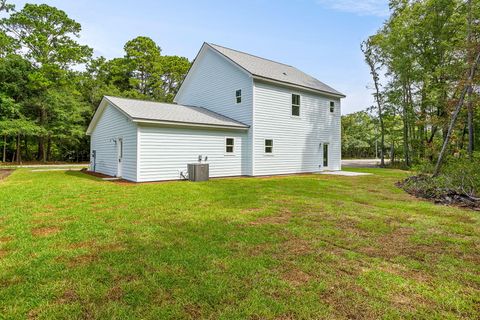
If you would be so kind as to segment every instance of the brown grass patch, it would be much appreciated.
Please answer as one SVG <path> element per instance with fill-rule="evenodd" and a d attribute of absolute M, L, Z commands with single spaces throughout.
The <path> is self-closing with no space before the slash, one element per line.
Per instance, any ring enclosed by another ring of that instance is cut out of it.
<path fill-rule="evenodd" d="M 68 249 L 88 249 L 90 252 L 76 256 L 66 261 L 66 265 L 73 267 L 81 265 L 85 265 L 99 260 L 101 253 L 113 252 L 117 252 L 126 249 L 121 243 L 98 243 L 92 240 L 85 241 L 76 243 L 68 245 Z M 65 262 L 65 259 L 62 257 L 59 258 Z"/>
<path fill-rule="evenodd" d="M 67 264 L 69 267 L 73 267 L 85 265 L 92 263 L 98 260 L 99 258 L 98 254 L 94 253 L 89 253 L 87 254 L 83 254 L 75 257 L 69 260 Z"/>
<path fill-rule="evenodd" d="M 0 249 L 0 258 L 1 258 L 5 257 L 8 253 L 8 251 L 3 249 Z"/>
<path fill-rule="evenodd" d="M 13 240 L 13 237 L 9 236 L 2 236 L 4 237 L 0 237 L 0 243 L 7 243 Z"/>
<path fill-rule="evenodd" d="M 378 319 L 380 315 L 375 312 L 371 307 L 367 298 L 368 294 L 364 289 L 357 285 L 339 279 L 336 283 L 332 284 L 329 288 L 320 295 L 321 299 L 329 305 L 332 309 L 333 314 L 332 319 Z"/>
<path fill-rule="evenodd" d="M 292 237 L 283 243 L 281 245 L 282 254 L 285 255 L 292 256 L 296 256 L 305 255 L 313 253 L 313 249 L 312 248 L 308 242 L 302 239 L 296 237 Z"/>
<path fill-rule="evenodd" d="M 312 277 L 310 275 L 295 267 L 291 267 L 282 274 L 282 278 L 286 281 L 295 286 L 300 286 L 305 284 L 310 281 Z"/>
<path fill-rule="evenodd" d="M 55 226 L 51 226 L 47 227 L 43 227 L 33 228 L 31 232 L 33 236 L 40 237 L 47 236 L 56 234 L 57 233 L 61 230 L 59 227 Z"/>
<path fill-rule="evenodd" d="M 15 170 L 9 169 L 0 169 L 0 180 L 4 179 L 10 175 Z"/>
<path fill-rule="evenodd" d="M 72 243 L 69 245 L 68 246 L 69 249 L 76 249 L 91 248 L 95 248 L 95 242 L 92 240 L 89 240 L 80 242 Z"/>
<path fill-rule="evenodd" d="M 201 308 L 199 305 L 195 304 L 186 304 L 184 307 L 184 311 L 188 314 L 191 319 L 197 319 L 201 318 L 202 315 Z"/>
<path fill-rule="evenodd" d="M 122 288 L 118 286 L 115 286 L 108 291 L 106 296 L 108 300 L 114 301 L 118 301 L 122 299 L 124 295 L 124 292 Z"/>
<path fill-rule="evenodd" d="M 58 298 L 56 302 L 59 304 L 66 304 L 73 303 L 79 300 L 80 299 L 77 293 L 72 289 L 67 289 L 62 295 L 60 298 Z"/>
<path fill-rule="evenodd" d="M 247 208 L 249 209 L 244 209 L 239 212 L 242 214 L 248 214 L 258 212 L 262 210 L 262 208 Z"/>
<path fill-rule="evenodd" d="M 281 224 L 285 224 L 289 222 L 293 215 L 291 211 L 286 208 L 284 208 L 280 210 L 279 215 L 262 217 L 256 220 L 249 223 L 251 225 L 257 225 L 272 224 L 276 225 Z"/>

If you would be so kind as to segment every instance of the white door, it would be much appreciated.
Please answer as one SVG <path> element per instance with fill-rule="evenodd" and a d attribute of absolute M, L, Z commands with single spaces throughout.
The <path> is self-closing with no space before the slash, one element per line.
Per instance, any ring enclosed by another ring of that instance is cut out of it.
<path fill-rule="evenodd" d="M 116 176 L 119 177 L 123 176 L 122 175 L 123 159 L 123 140 L 122 138 L 118 138 L 117 141 L 117 172 Z"/>

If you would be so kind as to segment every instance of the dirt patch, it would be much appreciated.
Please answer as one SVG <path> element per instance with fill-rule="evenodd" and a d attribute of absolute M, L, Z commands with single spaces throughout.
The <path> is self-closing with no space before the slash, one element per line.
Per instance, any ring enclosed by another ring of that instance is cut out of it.
<path fill-rule="evenodd" d="M 55 226 L 52 226 L 48 227 L 43 227 L 33 228 L 31 232 L 33 236 L 40 237 L 52 235 L 57 233 L 61 230 L 59 227 Z"/>
<path fill-rule="evenodd" d="M 4 179 L 10 175 L 15 170 L 9 169 L 0 169 L 0 180 Z"/>

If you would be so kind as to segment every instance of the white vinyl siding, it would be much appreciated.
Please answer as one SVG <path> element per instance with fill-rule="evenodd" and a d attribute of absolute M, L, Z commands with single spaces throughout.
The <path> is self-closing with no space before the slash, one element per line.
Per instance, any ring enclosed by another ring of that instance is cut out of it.
<path fill-rule="evenodd" d="M 245 142 L 248 133 L 230 130 L 221 130 L 194 128 L 182 128 L 139 125 L 139 181 L 151 181 L 180 179 L 180 172 L 187 170 L 187 164 L 197 162 L 200 154 L 203 158 L 208 157 L 210 177 L 235 176 L 246 175 L 247 162 L 245 162 L 248 157 L 244 156 L 248 153 Z M 235 148 L 235 156 L 225 155 L 225 137 L 234 138 Z"/>
<path fill-rule="evenodd" d="M 104 110 L 99 120 L 91 134 L 91 150 L 96 150 L 96 161 L 95 170 L 100 173 L 115 176 L 117 172 L 118 160 L 118 150 L 114 140 L 119 138 L 123 138 L 123 150 L 122 173 L 122 177 L 127 180 L 136 181 L 137 175 L 136 169 L 137 161 L 137 138 L 136 125 L 115 107 L 108 105 Z"/>
<path fill-rule="evenodd" d="M 309 172 L 314 172 L 325 169 L 334 170 L 340 170 L 341 166 L 340 107 L 340 101 L 336 99 L 336 106 L 334 112 L 330 113 L 330 102 L 332 98 L 305 91 L 301 93 L 301 117 L 291 117 L 292 101 L 292 91 L 288 88 L 255 81 L 255 94 L 254 150 L 254 175 L 264 175 Z M 323 143 L 329 143 L 329 168 L 323 168 Z M 274 139 L 274 152 L 270 154 L 265 154 L 265 139 Z"/>
<path fill-rule="evenodd" d="M 253 124 L 253 82 L 250 76 L 211 48 L 204 46 L 197 58 L 175 99 L 176 103 L 187 105 L 200 106 L 241 122 L 250 126 Z M 247 157 L 249 175 L 252 170 L 251 159 L 251 150 L 252 128 L 248 132 L 248 139 L 244 143 L 250 151 L 243 157 Z M 241 89 L 241 103 L 236 103 L 236 91 Z"/>

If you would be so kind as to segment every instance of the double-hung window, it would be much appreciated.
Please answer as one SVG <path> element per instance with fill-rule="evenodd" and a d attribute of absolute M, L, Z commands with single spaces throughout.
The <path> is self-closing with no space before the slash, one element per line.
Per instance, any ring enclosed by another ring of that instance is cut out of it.
<path fill-rule="evenodd" d="M 291 115 L 294 116 L 300 116 L 300 95 L 296 94 L 292 94 L 292 102 Z"/>
<path fill-rule="evenodd" d="M 265 139 L 265 153 L 268 154 L 272 154 L 273 152 L 273 139 Z"/>
<path fill-rule="evenodd" d="M 334 101 L 330 101 L 330 112 L 333 113 L 334 113 L 335 109 L 335 105 Z"/>
<path fill-rule="evenodd" d="M 242 92 L 242 91 L 240 88 L 238 91 L 237 89 L 235 94 L 236 98 L 236 103 L 238 103 L 236 104 L 241 103 L 242 97 L 241 98 Z"/>
<path fill-rule="evenodd" d="M 235 144 L 234 138 L 226 138 L 225 143 L 225 152 L 228 154 L 233 154 L 234 152 L 234 142 Z"/>

